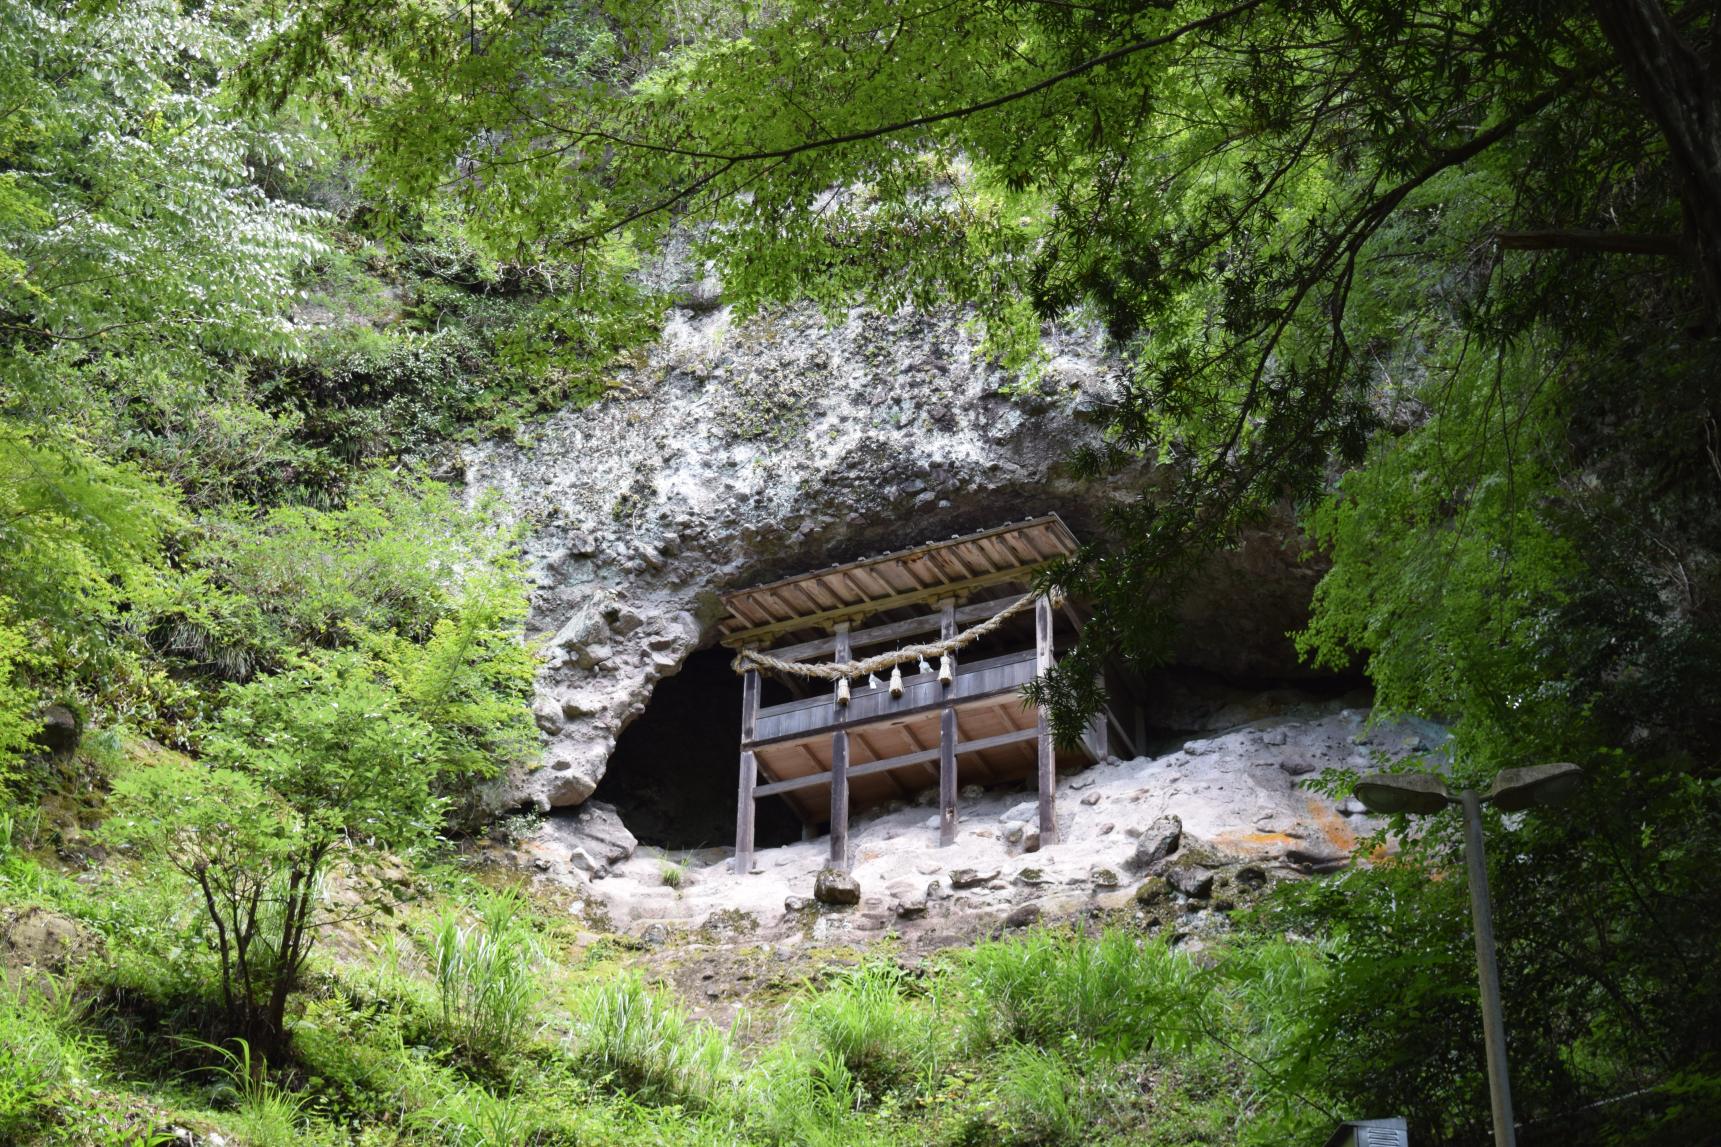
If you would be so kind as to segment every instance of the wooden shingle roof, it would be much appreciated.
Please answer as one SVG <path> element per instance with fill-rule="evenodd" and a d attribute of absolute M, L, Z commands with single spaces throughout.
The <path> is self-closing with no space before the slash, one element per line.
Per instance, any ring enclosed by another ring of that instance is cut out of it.
<path fill-rule="evenodd" d="M 724 645 L 763 644 L 799 634 L 816 633 L 838 621 L 885 613 L 948 595 L 965 595 L 990 587 L 1026 582 L 1034 570 L 1051 560 L 1074 553 L 1079 542 L 1056 513 L 863 559 L 721 595 L 727 612 L 718 627 Z"/>

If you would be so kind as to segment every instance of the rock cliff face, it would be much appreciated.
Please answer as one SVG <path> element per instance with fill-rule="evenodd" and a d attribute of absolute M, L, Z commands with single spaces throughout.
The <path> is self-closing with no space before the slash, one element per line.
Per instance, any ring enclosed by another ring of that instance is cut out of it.
<path fill-rule="evenodd" d="M 1105 487 L 1078 483 L 1064 469 L 1073 447 L 1096 439 L 1124 368 L 1089 332 L 1053 332 L 1049 369 L 1032 389 L 981 359 L 960 316 L 855 312 L 835 325 L 808 309 L 793 309 L 734 324 L 726 307 L 674 310 L 659 342 L 633 366 L 618 369 L 612 400 L 552 417 L 520 443 L 473 448 L 463 460 L 472 496 L 494 490 L 528 527 L 528 552 L 537 582 L 529 628 L 545 641 L 535 714 L 547 746 L 538 767 L 502 781 L 491 795 L 495 807 L 578 805 L 594 792 L 622 730 L 643 712 L 655 686 L 711 636 L 722 590 L 1055 510 L 1081 535 L 1094 529 L 1105 501 L 1138 485 L 1127 476 Z M 1230 674 L 1289 668 L 1284 634 L 1305 606 L 1313 575 L 1297 565 L 1297 543 L 1264 533 L 1242 551 L 1229 584 L 1217 582 L 1204 611 L 1226 620 L 1214 639 L 1188 641 L 1190 663 Z M 1237 594 L 1259 598 L 1262 608 L 1239 612 Z"/>

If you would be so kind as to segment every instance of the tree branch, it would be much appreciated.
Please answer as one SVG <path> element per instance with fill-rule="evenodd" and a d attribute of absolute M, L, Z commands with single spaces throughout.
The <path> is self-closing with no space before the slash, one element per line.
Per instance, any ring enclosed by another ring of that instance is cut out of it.
<path fill-rule="evenodd" d="M 1578 229 L 1541 229 L 1535 230 L 1498 232 L 1495 237 L 1496 246 L 1504 250 L 1578 250 L 1624 254 L 1677 257 L 1684 253 L 1684 246 L 1679 236 L 1669 235 L 1601 232 Z"/>

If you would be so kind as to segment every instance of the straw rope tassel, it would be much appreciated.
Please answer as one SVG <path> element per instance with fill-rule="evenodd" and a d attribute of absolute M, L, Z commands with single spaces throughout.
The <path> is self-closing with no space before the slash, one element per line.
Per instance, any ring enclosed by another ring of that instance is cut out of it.
<path fill-rule="evenodd" d="M 837 683 L 835 701 L 836 705 L 845 707 L 850 703 L 851 690 L 848 678 L 840 678 Z"/>
<path fill-rule="evenodd" d="M 938 673 L 938 681 L 941 686 L 948 686 L 952 684 L 954 675 L 951 655 L 946 653 L 941 655 Z"/>
<path fill-rule="evenodd" d="M 900 665 L 892 667 L 890 679 L 890 696 L 894 699 L 902 697 L 904 689 Z"/>

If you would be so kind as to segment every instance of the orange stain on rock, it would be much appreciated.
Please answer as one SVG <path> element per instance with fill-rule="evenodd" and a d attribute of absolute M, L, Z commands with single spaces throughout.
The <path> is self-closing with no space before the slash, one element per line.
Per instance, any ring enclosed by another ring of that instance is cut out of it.
<path fill-rule="evenodd" d="M 1285 833 L 1260 832 L 1247 833 L 1221 833 L 1214 841 L 1221 846 L 1242 849 L 1249 849 L 1266 852 L 1294 847 L 1299 841 Z"/>
<path fill-rule="evenodd" d="M 1348 824 L 1335 808 L 1314 798 L 1304 797 L 1311 821 L 1330 845 L 1340 852 L 1349 853 L 1356 847 L 1357 837 Z"/>

